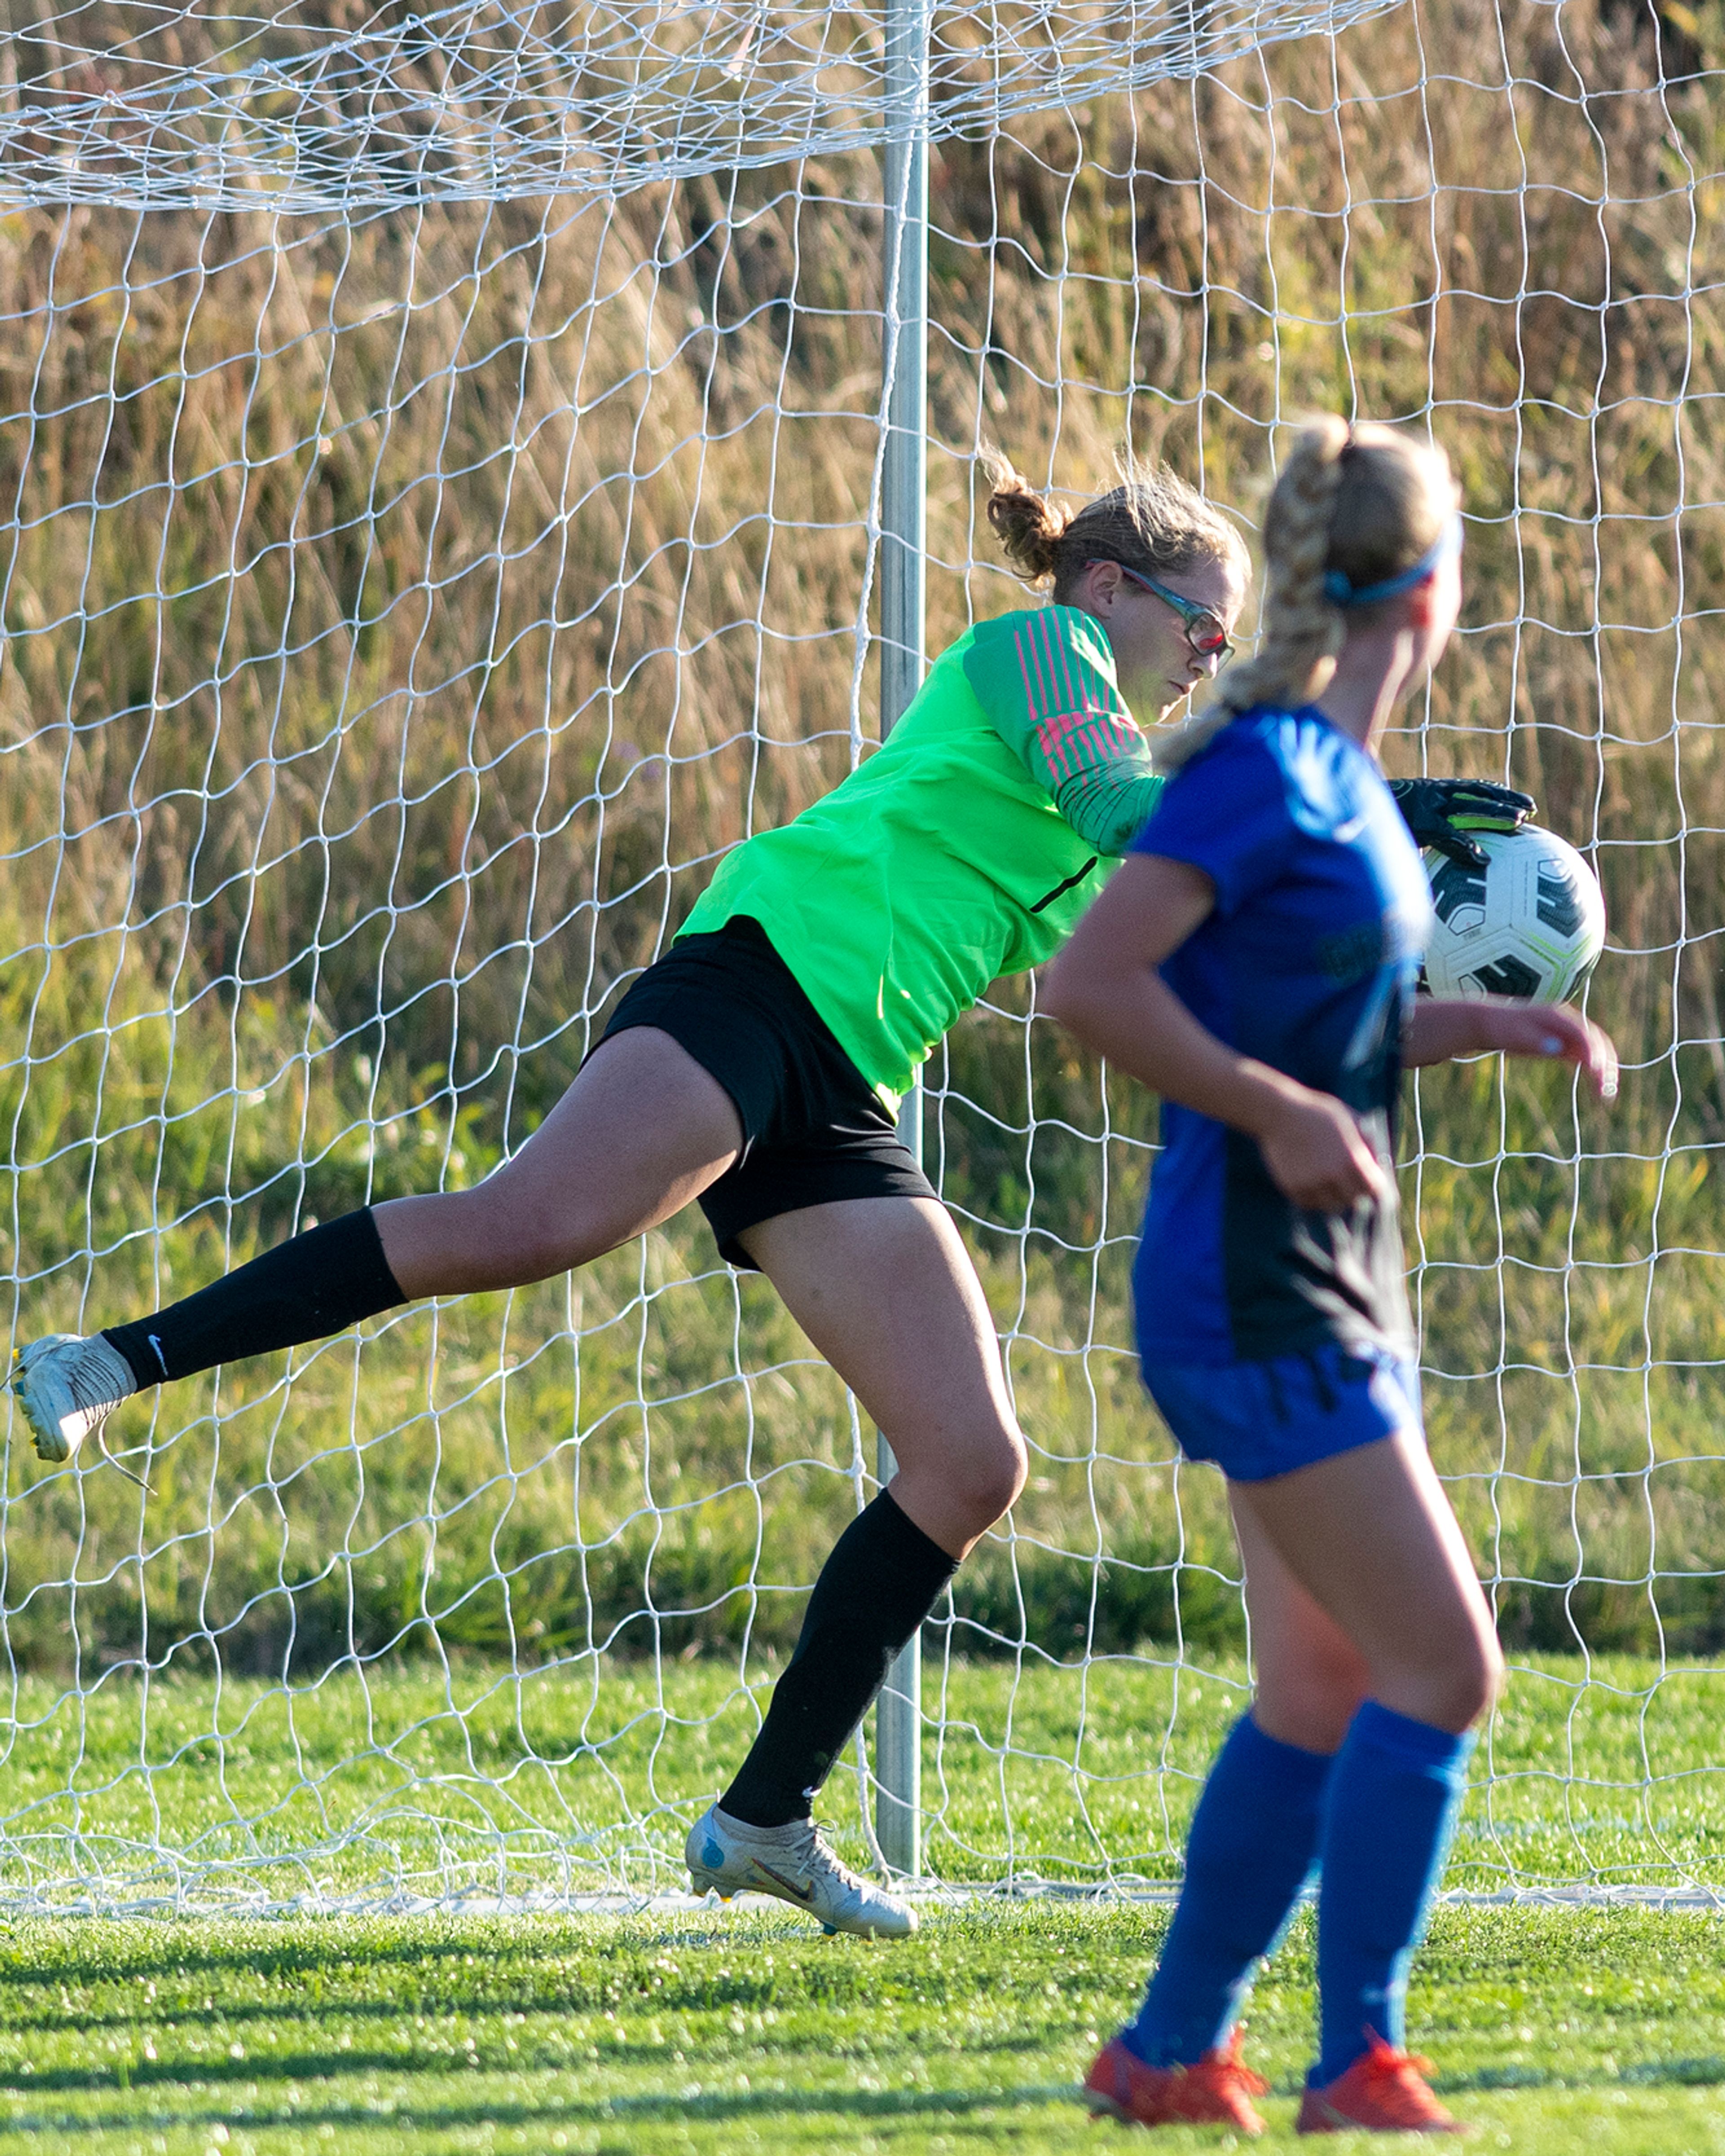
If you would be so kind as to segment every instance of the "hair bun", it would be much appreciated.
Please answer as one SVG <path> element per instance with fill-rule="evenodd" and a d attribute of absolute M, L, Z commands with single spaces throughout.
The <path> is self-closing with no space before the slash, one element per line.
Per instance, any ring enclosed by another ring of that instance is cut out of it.
<path fill-rule="evenodd" d="M 991 489 L 986 508 L 988 520 L 1017 573 L 1034 585 L 1053 576 L 1058 558 L 1058 542 L 1071 521 L 1071 512 L 1052 504 L 998 451 L 984 449 L 982 458 Z"/>
<path fill-rule="evenodd" d="M 1242 588 L 1250 577 L 1250 557 L 1235 527 L 1220 511 L 1161 463 L 1140 464 L 1127 449 L 1119 458 L 1119 484 L 1072 510 L 1052 504 L 999 449 L 984 445 L 978 458 L 989 481 L 988 517 L 1017 574 L 1034 586 L 1052 583 L 1056 603 L 1076 604 L 1087 565 L 1105 559 L 1152 578 L 1188 571 L 1201 564 L 1225 564 L 1237 571 Z"/>

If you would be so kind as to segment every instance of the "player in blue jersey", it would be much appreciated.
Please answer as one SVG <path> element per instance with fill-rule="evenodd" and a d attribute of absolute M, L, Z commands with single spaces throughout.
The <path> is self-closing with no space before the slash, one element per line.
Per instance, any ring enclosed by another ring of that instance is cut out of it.
<path fill-rule="evenodd" d="M 1240 1543 L 1257 1667 L 1255 1702 L 1221 1749 L 1194 1817 L 1180 1904 L 1139 2015 L 1098 2057 L 1086 2084 L 1093 2107 L 1148 2124 L 1213 2119 L 1261 2131 L 1234 2021 L 1248 1984 L 1317 1862 L 1322 2040 L 1299 2116 L 1299 2131 L 1459 2131 L 1402 2044 L 1405 1976 L 1464 1782 L 1472 1729 L 1493 1698 L 1502 1671 L 1490 1611 L 1423 1439 L 1414 1345 L 1403 1283 L 1394 1168 L 1400 1070 L 1486 1050 L 1570 1060 L 1604 1098 L 1615 1090 L 1615 1057 L 1604 1034 L 1569 1009 L 1414 997 L 1430 901 L 1419 856 L 1373 756 L 1394 705 L 1424 680 L 1457 618 L 1461 522 L 1443 454 L 1386 429 L 1327 420 L 1301 434 L 1266 511 L 1265 643 L 1220 680 L 1219 720 L 1199 727 L 1123 867 L 1086 916 L 1047 980 L 1045 1004 L 1077 1034 L 1163 1096 L 1165 1150 L 1155 1169 L 1135 1280 L 1143 1377 L 1186 1455 L 1224 1469 Z"/>

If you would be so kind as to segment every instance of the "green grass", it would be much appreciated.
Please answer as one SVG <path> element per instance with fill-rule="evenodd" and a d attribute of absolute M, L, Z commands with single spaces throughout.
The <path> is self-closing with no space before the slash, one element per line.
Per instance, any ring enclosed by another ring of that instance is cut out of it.
<path fill-rule="evenodd" d="M 917 1938 L 896 1948 L 819 1937 L 798 1917 L 758 1903 L 598 1914 L 43 1918 L 0 1922 L 0 2151 L 19 2143 L 150 2156 L 374 2151 L 1095 2148 L 1071 2087 L 1138 1990 L 1168 1917 L 1165 1902 L 1034 1897 L 930 1902 Z M 36 1678 L 18 1691 L 6 1739 L 4 1887 L 15 1910 L 58 1872 L 110 1899 L 347 1894 L 361 1903 L 444 1882 L 475 1896 L 623 1883 L 639 1893 L 682 1884 L 675 1860 L 684 1827 L 748 1737 L 757 1702 L 717 1657 L 504 1680 L 478 1662 L 439 1675 L 389 1666 L 287 1691 L 260 1681 L 141 1683 L 119 1671 L 81 1700 Z M 1409 2026 L 1488 2148 L 1620 2152 L 1725 2149 L 1725 1966 L 1716 1918 L 1694 1911 L 1450 1905 L 1440 1908 L 1417 1975 Z M 931 1664 L 925 1770 L 931 1869 L 949 1881 L 1169 1882 L 1199 1776 L 1241 1695 L 1242 1671 L 1106 1661 L 1082 1670 Z M 1548 1880 L 1632 1886 L 1724 1878 L 1725 1779 L 1716 1743 L 1722 1668 L 1557 1658 L 1517 1668 L 1478 1763 L 1447 1881 L 1474 1895 Z M 1255 1994 L 1250 2045 L 1276 2090 L 1267 2112 L 1285 2133 L 1312 2038 L 1310 1922 L 1301 1917 Z M 848 1854 L 864 1861 L 854 1773 L 835 1775 L 825 1808 Z M 1194 2131 L 1158 2146 L 1218 2145 Z"/>
<path fill-rule="evenodd" d="M 116 1914 L 142 1907 L 373 1907 L 401 1895 L 537 1896 L 680 1889 L 682 1839 L 752 1738 L 772 1672 L 711 1659 L 685 1664 L 612 1661 L 511 1678 L 481 1663 L 439 1674 L 389 1666 L 290 1689 L 254 1680 L 141 1685 L 118 1672 L 83 1698 L 38 1679 L 23 1683 L 3 1724 L 5 1778 L 0 1806 L 0 1911 L 92 1904 Z M 1070 1889 L 1173 1882 L 1189 1810 L 1220 1735 L 1244 1702 L 1244 1667 L 1106 1660 L 1081 1666 L 941 1664 L 932 1659 L 924 1680 L 927 1869 L 954 1885 L 1040 1880 Z M 1451 1861 L 1450 1885 L 1476 1895 L 1543 1886 L 1666 1887 L 1690 1879 L 1725 1887 L 1725 1773 L 1717 1742 L 1725 1667 L 1661 1671 L 1645 1661 L 1549 1658 L 1518 1666 L 1481 1751 Z M 829 1784 L 823 1810 L 850 1860 L 868 1862 L 855 1767 L 846 1764 Z"/>
<path fill-rule="evenodd" d="M 892 1948 L 814 1937 L 791 1916 L 741 1914 L 519 1921 L 381 1920 L 218 1925 L 73 1922 L 18 1925 L 0 1939 L 0 2146 L 273 2156 L 295 2152 L 624 2151 L 1093 2149 L 1099 2144 L 1071 2093 L 1096 2046 L 1132 2002 L 1167 1920 L 1164 1910 L 1016 1906 L 933 1917 L 913 1941 Z M 1725 2148 L 1725 1991 L 1716 1922 L 1697 1916 L 1448 1908 L 1436 1917 L 1411 1999 L 1411 2030 L 1436 2056 L 1439 2082 L 1489 2148 L 1625 2156 Z M 1250 2012 L 1250 2054 L 1272 2080 L 1272 2140 L 1290 2138 L 1294 2097 L 1309 2057 L 1313 2007 L 1310 1926 L 1302 1918 L 1259 1984 Z M 1158 2138 L 1168 2151 L 1228 2144 L 1219 2133 L 1190 2129 Z"/>

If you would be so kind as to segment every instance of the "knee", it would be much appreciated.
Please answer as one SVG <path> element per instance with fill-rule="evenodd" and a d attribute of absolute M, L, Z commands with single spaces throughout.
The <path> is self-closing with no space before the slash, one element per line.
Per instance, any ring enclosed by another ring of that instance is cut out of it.
<path fill-rule="evenodd" d="M 1304 1750 L 1327 1754 L 1338 1748 L 1359 1707 L 1372 1690 L 1373 1671 L 1366 1656 L 1341 1626 L 1326 1617 L 1305 1596 L 1255 1607 L 1252 1632 L 1255 1680 L 1253 1717 L 1267 1735 Z"/>
<path fill-rule="evenodd" d="M 1266 1735 L 1300 1749 L 1319 1753 L 1335 1753 L 1368 1691 L 1363 1667 L 1325 1665 L 1292 1671 L 1260 1670 L 1251 1711 L 1255 1721 Z"/>
<path fill-rule="evenodd" d="M 1029 1467 L 1025 1442 L 1014 1424 L 1004 1422 L 977 1434 L 954 1466 L 953 1493 L 973 1523 L 971 1532 L 980 1534 L 1010 1510 L 1024 1487 Z"/>
<path fill-rule="evenodd" d="M 1502 1654 L 1493 1628 L 1488 1621 L 1482 1621 L 1467 1666 L 1459 1706 L 1466 1709 L 1468 1727 L 1491 1713 L 1503 1689 L 1505 1668 Z"/>
<path fill-rule="evenodd" d="M 1430 1705 L 1422 1717 L 1436 1726 L 1459 1732 L 1472 1727 L 1491 1712 L 1502 1689 L 1504 1672 L 1502 1656 L 1489 1620 L 1483 1618 L 1469 1638 L 1460 1643 L 1428 1681 Z"/>

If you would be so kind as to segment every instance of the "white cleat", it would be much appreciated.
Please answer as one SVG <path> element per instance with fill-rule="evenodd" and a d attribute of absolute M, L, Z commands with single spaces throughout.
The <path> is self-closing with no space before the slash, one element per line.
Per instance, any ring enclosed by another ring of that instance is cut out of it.
<path fill-rule="evenodd" d="M 829 1934 L 842 1930 L 863 1936 L 901 1938 L 915 1931 L 918 1918 L 911 1905 L 851 1872 L 824 1843 L 812 1820 L 772 1829 L 756 1828 L 730 1818 L 715 1804 L 693 1826 L 685 1845 L 685 1859 L 696 1892 L 716 1892 L 723 1900 L 743 1891 L 770 1895 L 815 1916 Z"/>
<path fill-rule="evenodd" d="M 120 1353 L 100 1334 L 85 1337 L 61 1334 L 47 1336 L 14 1353 L 11 1384 L 33 1433 L 38 1455 L 46 1462 L 61 1463 L 74 1460 L 85 1438 L 98 1432 L 111 1409 L 139 1389 L 131 1369 Z M 98 1435 L 97 1445 L 109 1456 Z"/>

